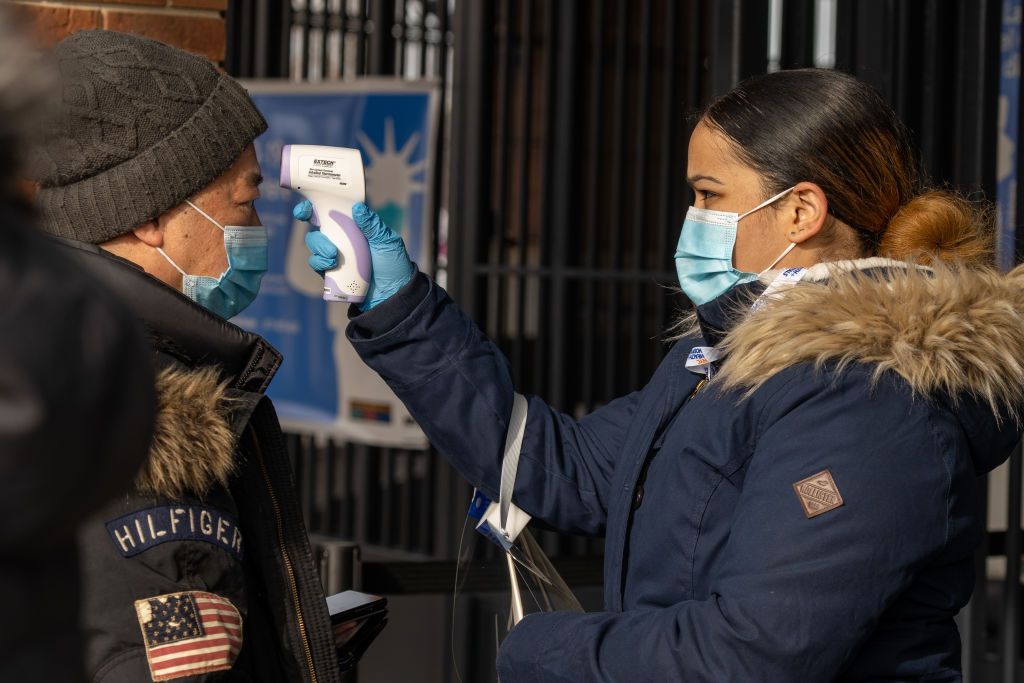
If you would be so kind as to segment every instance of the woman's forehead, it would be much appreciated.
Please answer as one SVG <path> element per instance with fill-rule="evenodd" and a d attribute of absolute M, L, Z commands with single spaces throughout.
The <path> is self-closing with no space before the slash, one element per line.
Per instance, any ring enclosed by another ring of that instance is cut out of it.
<path fill-rule="evenodd" d="M 688 149 L 687 176 L 691 183 L 701 178 L 724 183 L 736 174 L 746 168 L 737 158 L 732 144 L 722 133 L 701 121 L 692 132 Z"/>

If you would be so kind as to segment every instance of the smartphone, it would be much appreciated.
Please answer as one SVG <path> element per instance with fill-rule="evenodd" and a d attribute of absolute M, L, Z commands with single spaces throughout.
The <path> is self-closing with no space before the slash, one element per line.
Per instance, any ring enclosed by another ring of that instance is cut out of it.
<path fill-rule="evenodd" d="M 328 612 L 334 629 L 335 643 L 342 673 L 354 667 L 376 637 L 386 625 L 388 616 L 387 599 L 383 597 L 349 590 L 327 597 Z"/>

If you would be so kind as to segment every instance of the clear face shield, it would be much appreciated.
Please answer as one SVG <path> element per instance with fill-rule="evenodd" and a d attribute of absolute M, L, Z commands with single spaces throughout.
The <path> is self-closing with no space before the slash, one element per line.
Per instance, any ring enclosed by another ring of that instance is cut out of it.
<path fill-rule="evenodd" d="M 582 606 L 527 528 L 531 517 L 512 503 L 512 495 L 529 405 L 525 397 L 516 393 L 505 445 L 498 502 L 493 501 L 481 491 L 476 490 L 468 512 L 459 551 L 460 571 L 467 563 L 463 551 L 466 530 L 471 523 L 478 533 L 471 536 L 475 539 L 485 538 L 498 547 L 506 569 L 510 602 L 504 631 L 505 635 L 526 616 L 533 613 L 559 611 L 584 612 Z M 457 572 L 455 594 L 457 601 L 460 583 Z M 496 637 L 499 641 L 503 635 L 497 627 Z"/>
<path fill-rule="evenodd" d="M 581 604 L 555 568 L 543 550 L 526 527 L 531 518 L 513 505 L 509 508 L 504 529 L 501 524 L 500 503 L 492 502 L 481 491 L 475 491 L 468 515 L 468 521 L 473 523 L 477 532 L 500 548 L 506 566 L 510 598 L 506 632 L 512 628 L 528 614 L 539 612 L 562 611 L 584 612 Z"/>

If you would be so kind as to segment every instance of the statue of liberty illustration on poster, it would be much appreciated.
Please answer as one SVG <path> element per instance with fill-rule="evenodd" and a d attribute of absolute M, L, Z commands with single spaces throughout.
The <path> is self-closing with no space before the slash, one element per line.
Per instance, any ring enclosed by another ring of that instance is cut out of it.
<path fill-rule="evenodd" d="M 257 207 L 270 235 L 270 267 L 256 302 L 233 322 L 264 336 L 284 354 L 285 360 L 269 390 L 286 429 L 319 434 L 346 441 L 404 448 L 427 448 L 427 440 L 399 400 L 376 374 L 364 365 L 345 336 L 349 306 L 322 301 L 322 279 L 308 267 L 304 236 L 312 227 L 291 217 L 291 208 L 301 197 L 278 186 L 280 150 L 284 144 L 316 144 L 359 148 L 363 155 L 368 203 L 402 237 L 419 269 L 430 273 L 434 260 L 429 208 L 437 93 L 433 85 L 392 81 L 359 81 L 349 84 L 247 84 L 256 103 L 269 121 L 269 131 L 256 142 L 265 180 Z"/>

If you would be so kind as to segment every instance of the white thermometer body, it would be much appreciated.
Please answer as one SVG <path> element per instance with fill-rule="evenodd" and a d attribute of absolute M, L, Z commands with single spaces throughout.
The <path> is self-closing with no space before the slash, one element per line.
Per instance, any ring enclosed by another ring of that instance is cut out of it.
<path fill-rule="evenodd" d="M 327 301 L 361 303 L 365 300 L 372 273 L 369 246 L 364 236 L 352 218 L 352 208 L 356 202 L 365 202 L 365 181 L 361 155 L 357 149 L 311 145 L 285 145 L 282 151 L 280 186 L 296 191 L 313 204 L 312 224 L 318 227 L 339 249 L 339 263 L 337 267 L 325 273 L 323 298 Z"/>

